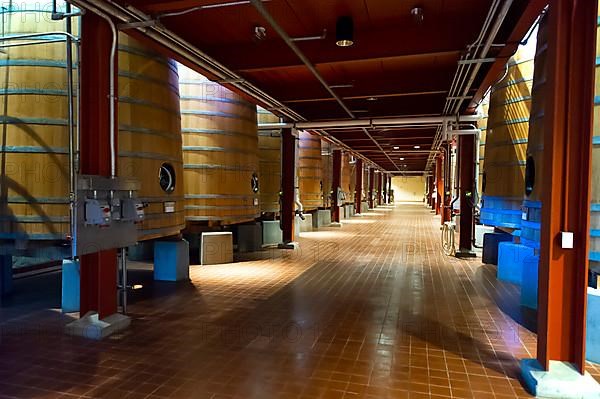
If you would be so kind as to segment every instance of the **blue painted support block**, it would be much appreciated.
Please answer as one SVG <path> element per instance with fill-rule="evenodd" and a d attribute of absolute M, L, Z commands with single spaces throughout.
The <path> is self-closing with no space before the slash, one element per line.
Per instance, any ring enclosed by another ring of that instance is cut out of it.
<path fill-rule="evenodd" d="M 8 295 L 12 290 L 12 255 L 0 255 L 0 297 Z"/>
<path fill-rule="evenodd" d="M 539 256 L 532 256 L 523 260 L 523 269 L 521 289 L 521 299 L 520 301 L 521 305 L 533 309 L 537 309 L 538 293 L 538 278 L 539 260 Z"/>
<path fill-rule="evenodd" d="M 80 310 L 80 266 L 79 261 L 67 260 L 63 260 L 62 267 L 62 302 L 61 306 L 64 313 L 71 312 L 76 312 Z"/>
<path fill-rule="evenodd" d="M 260 222 L 252 222 L 254 223 L 241 224 L 236 226 L 237 246 L 238 252 L 248 252 L 259 251 L 261 248 L 263 243 L 262 236 L 262 227 Z"/>
<path fill-rule="evenodd" d="M 498 246 L 500 242 L 506 242 L 504 241 L 512 242 L 513 238 L 511 234 L 505 233 L 484 233 L 483 248 L 482 259 L 483 263 L 498 265 Z"/>
<path fill-rule="evenodd" d="M 278 244 L 282 242 L 282 231 L 280 227 L 280 223 L 277 219 L 276 221 L 262 221 L 263 235 L 263 245 L 269 245 Z"/>
<path fill-rule="evenodd" d="M 588 287 L 587 294 L 587 315 L 586 338 L 586 360 L 588 360 L 596 363 L 600 363 L 600 290 Z"/>
<path fill-rule="evenodd" d="M 154 279 L 161 281 L 176 281 L 189 280 L 189 243 L 185 240 L 177 241 L 156 241 L 154 245 Z"/>
<path fill-rule="evenodd" d="M 500 242 L 498 246 L 498 260 L 497 279 L 520 285 L 522 280 L 524 261 L 527 258 L 534 256 L 534 249 L 521 244 L 517 244 L 510 242 Z"/>

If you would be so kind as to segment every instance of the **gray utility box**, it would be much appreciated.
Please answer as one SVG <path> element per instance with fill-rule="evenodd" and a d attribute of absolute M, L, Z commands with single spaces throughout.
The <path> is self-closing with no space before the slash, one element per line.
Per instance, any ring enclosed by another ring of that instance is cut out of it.
<path fill-rule="evenodd" d="M 313 216 L 313 228 L 317 228 L 329 226 L 331 223 L 331 211 L 328 209 L 320 209 L 316 211 L 316 212 Z"/>
<path fill-rule="evenodd" d="M 77 224 L 76 239 L 72 241 L 75 246 L 77 255 L 81 255 L 98 252 L 103 250 L 126 247 L 137 244 L 137 224 L 144 219 L 144 205 L 135 197 L 140 185 L 136 180 L 119 178 L 109 178 L 101 176 L 82 175 L 78 178 L 76 212 Z"/>
<path fill-rule="evenodd" d="M 263 245 L 271 245 L 278 244 L 282 242 L 282 232 L 279 219 L 274 221 L 262 221 L 262 227 L 263 229 L 262 233 L 263 241 Z"/>
<path fill-rule="evenodd" d="M 263 242 L 262 231 L 262 226 L 260 222 L 253 222 L 255 223 L 241 224 L 236 226 L 237 240 L 237 248 L 239 252 L 251 252 L 261 250 Z"/>

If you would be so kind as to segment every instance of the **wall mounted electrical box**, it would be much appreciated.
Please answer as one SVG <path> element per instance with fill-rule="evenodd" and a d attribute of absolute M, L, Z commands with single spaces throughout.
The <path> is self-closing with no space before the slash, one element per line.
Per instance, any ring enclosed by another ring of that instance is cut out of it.
<path fill-rule="evenodd" d="M 139 182 L 130 179 L 116 178 L 110 178 L 99 176 L 84 175 L 79 177 L 77 189 L 77 236 L 73 243 L 76 247 L 76 254 L 83 255 L 109 249 L 120 248 L 136 244 L 138 234 L 136 224 L 144 220 L 144 205 L 136 196 L 139 189 Z"/>

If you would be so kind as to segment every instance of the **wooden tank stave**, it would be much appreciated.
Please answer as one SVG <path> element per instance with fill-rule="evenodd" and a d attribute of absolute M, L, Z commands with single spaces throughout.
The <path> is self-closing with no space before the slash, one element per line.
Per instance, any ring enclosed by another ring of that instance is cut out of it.
<path fill-rule="evenodd" d="M 298 149 L 299 153 L 298 160 L 298 172 L 300 195 L 300 200 L 305 211 L 309 212 L 317 209 L 323 206 L 323 194 L 326 189 L 324 178 L 321 150 L 321 140 L 319 136 L 304 131 L 300 131 Z"/>
<path fill-rule="evenodd" d="M 2 99 L 3 115 L 3 135 L 0 153 L 4 167 L 1 195 L 3 238 L 25 238 L 31 240 L 66 240 L 69 233 L 68 166 L 68 105 L 67 96 L 66 43 L 62 42 L 8 48 L 6 57 L 0 65 L 0 73 L 5 82 Z M 141 183 L 140 197 L 150 205 L 146 209 L 147 218 L 140 226 L 139 239 L 176 234 L 183 225 L 181 181 L 171 193 L 159 192 L 158 171 L 163 162 L 170 162 L 177 176 L 181 177 L 181 151 L 176 148 L 180 146 L 177 84 L 177 73 L 172 64 L 144 49 L 121 33 L 119 52 L 120 64 L 119 79 L 120 112 L 118 174 L 138 178 Z M 51 21 L 49 12 L 30 10 L 24 15 L 19 11 L 9 8 L 4 12 L 3 25 L 8 34 L 35 33 L 64 30 L 64 22 Z M 163 201 L 175 202 L 174 213 L 164 218 Z M 160 130 L 155 123 L 146 124 L 145 116 L 154 113 L 160 116 Z M 45 38 L 57 40 L 61 37 L 49 36 Z M 136 151 L 131 150 L 135 141 Z M 152 169 L 157 173 L 149 174 Z"/>
<path fill-rule="evenodd" d="M 481 212 L 481 221 L 485 224 L 499 227 L 512 228 L 520 228 L 521 214 L 520 210 L 523 194 L 526 153 L 529 129 L 529 120 L 531 104 L 531 91 L 533 76 L 533 59 L 525 51 L 520 50 L 511 59 L 508 64 L 508 70 L 506 76 L 492 88 L 488 111 L 484 152 L 485 156 L 484 173 L 482 180 L 482 192 L 483 204 Z"/>
<path fill-rule="evenodd" d="M 532 100 L 531 115 L 529 123 L 529 139 L 527 151 L 527 164 L 524 185 L 525 198 L 523 202 L 523 212 L 525 216 L 522 222 L 522 235 L 521 242 L 538 250 L 540 240 L 541 204 L 541 193 L 543 185 L 543 139 L 545 127 L 544 117 L 546 105 L 545 99 L 547 68 L 547 18 L 543 17 L 539 24 L 537 38 L 537 47 L 535 61 L 534 84 L 532 90 Z"/>
<path fill-rule="evenodd" d="M 322 207 L 327 208 L 331 207 L 332 191 L 333 169 L 333 146 L 329 141 L 321 140 L 321 154 L 322 158 L 321 160 L 323 175 L 322 203 Z"/>
<path fill-rule="evenodd" d="M 597 26 L 596 56 L 595 75 L 594 104 L 593 120 L 592 161 L 591 192 L 590 240 L 589 256 L 590 266 L 596 272 L 600 269 L 600 22 Z"/>
<path fill-rule="evenodd" d="M 119 107 L 118 170 L 120 176 L 139 179 L 142 187 L 137 196 L 146 204 L 144 220 L 141 224 L 139 241 L 178 234 L 184 228 L 183 175 L 183 166 L 181 145 L 178 80 L 177 64 L 153 53 L 126 35 L 121 35 L 119 47 Z M 159 181 L 159 172 L 171 174 L 175 185 L 162 187 Z"/>
<path fill-rule="evenodd" d="M 533 91 L 533 98 L 530 125 L 530 138 L 527 153 L 527 170 L 525 184 L 526 197 L 523 203 L 524 216 L 521 239 L 524 244 L 538 251 L 540 247 L 542 212 L 543 205 L 542 200 L 543 190 L 548 183 L 544 178 L 544 138 L 545 132 L 549 127 L 545 122 L 547 78 L 547 40 L 548 30 L 546 16 L 540 22 L 538 33 L 538 50 L 536 54 L 536 66 Z M 600 63 L 597 57 L 595 68 L 595 84 L 592 150 L 591 201 L 589 255 L 590 267 L 596 270 L 600 269 L 600 100 Z M 596 54 L 600 57 L 600 42 L 597 42 Z M 597 25 L 597 37 L 600 37 L 600 25 Z"/>
<path fill-rule="evenodd" d="M 213 222 L 226 225 L 240 223 L 253 220 L 259 216 L 258 174 L 259 170 L 257 124 L 256 107 L 238 95 L 185 67 L 180 66 L 180 82 L 184 169 L 185 205 L 186 222 Z"/>
<path fill-rule="evenodd" d="M 258 132 L 258 137 L 260 188 L 260 210 L 264 213 L 280 213 L 279 194 L 281 187 L 281 130 L 263 130 Z M 279 117 L 259 107 L 257 107 L 258 123 L 279 123 Z"/>
<path fill-rule="evenodd" d="M 345 195 L 344 204 L 353 204 L 355 196 L 355 185 L 356 181 L 355 170 L 355 163 L 350 153 L 343 151 L 342 162 L 341 188 Z"/>
<path fill-rule="evenodd" d="M 489 103 L 485 102 L 486 103 L 481 104 L 481 111 L 484 117 L 476 124 L 480 130 L 479 153 L 478 162 L 479 166 L 478 177 L 478 197 L 481 199 L 484 174 L 485 150 L 485 145 L 487 128 Z"/>

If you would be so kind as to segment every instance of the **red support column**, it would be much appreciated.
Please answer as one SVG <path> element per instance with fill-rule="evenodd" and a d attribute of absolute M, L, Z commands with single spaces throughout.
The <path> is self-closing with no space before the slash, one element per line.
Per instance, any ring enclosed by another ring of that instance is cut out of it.
<path fill-rule="evenodd" d="M 388 181 L 387 198 L 387 203 L 390 204 L 392 203 L 391 199 L 392 183 L 392 174 L 388 175 Z"/>
<path fill-rule="evenodd" d="M 295 217 L 294 200 L 296 176 L 296 139 L 291 128 L 284 128 L 281 133 L 282 146 L 281 155 L 282 168 L 281 179 L 281 186 L 282 190 L 280 219 L 282 231 L 282 238 L 283 244 L 288 244 L 294 241 L 294 221 Z"/>
<path fill-rule="evenodd" d="M 458 152 L 459 158 L 459 170 L 460 222 L 459 245 L 459 254 L 466 256 L 475 255 L 472 252 L 472 244 L 474 223 L 473 206 L 473 196 L 475 176 L 475 135 L 461 135 L 459 138 Z"/>
<path fill-rule="evenodd" d="M 428 203 L 429 207 L 433 209 L 435 208 L 434 187 L 434 177 L 433 175 L 429 175 L 428 177 L 427 175 L 428 198 Z"/>
<path fill-rule="evenodd" d="M 388 190 L 388 186 L 389 176 L 386 174 L 384 174 L 382 182 L 383 183 L 382 200 L 382 204 L 386 205 L 388 202 L 388 197 L 389 195 Z"/>
<path fill-rule="evenodd" d="M 377 205 L 382 205 L 383 184 L 383 172 L 380 171 L 380 172 L 378 175 L 377 195 Z"/>
<path fill-rule="evenodd" d="M 360 215 L 361 211 L 362 197 L 363 179 L 363 160 L 359 158 L 356 162 L 355 175 L 356 175 L 355 192 L 355 212 Z"/>
<path fill-rule="evenodd" d="M 109 114 L 110 105 L 109 88 L 110 55 L 112 43 L 112 32 L 106 21 L 92 13 L 87 13 L 82 17 L 81 68 L 81 105 L 80 120 L 82 136 L 81 141 L 81 174 L 110 176 L 110 162 L 109 131 L 115 127 L 110 125 Z M 100 319 L 117 312 L 117 250 L 107 250 L 101 252 L 82 256 L 80 260 L 81 264 L 80 287 L 80 314 L 83 315 L 89 311 L 98 311 Z"/>
<path fill-rule="evenodd" d="M 332 188 L 332 197 L 331 218 L 333 223 L 340 223 L 340 210 L 338 204 L 338 189 L 341 185 L 341 173 L 342 155 L 341 150 L 337 149 L 333 151 L 333 167 Z"/>
<path fill-rule="evenodd" d="M 374 186 L 375 172 L 374 168 L 370 167 L 369 168 L 369 189 L 368 193 L 369 193 L 368 203 L 369 209 L 373 209 L 375 205 L 374 202 Z"/>
<path fill-rule="evenodd" d="M 437 193 L 435 199 L 435 211 L 436 215 L 441 214 L 443 210 L 444 190 L 443 165 L 443 156 L 440 154 L 436 159 L 436 167 L 435 184 Z"/>
<path fill-rule="evenodd" d="M 550 360 L 570 362 L 582 373 L 585 367 L 586 300 L 590 219 L 590 192 L 591 158 L 593 124 L 594 77 L 596 36 L 597 1 L 552 0 L 550 4 L 548 14 L 548 43 L 546 103 L 543 164 L 544 182 L 542 193 L 542 219 L 539 273 L 538 335 L 537 358 L 542 367 L 548 369 Z M 574 248 L 566 249 L 561 246 L 561 232 L 574 232 Z"/>

